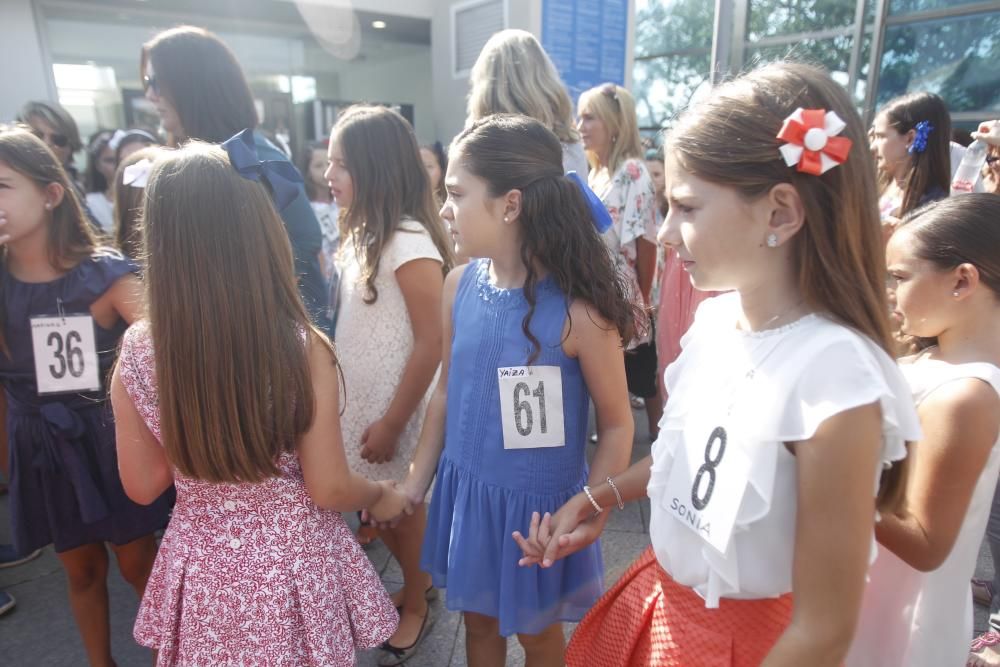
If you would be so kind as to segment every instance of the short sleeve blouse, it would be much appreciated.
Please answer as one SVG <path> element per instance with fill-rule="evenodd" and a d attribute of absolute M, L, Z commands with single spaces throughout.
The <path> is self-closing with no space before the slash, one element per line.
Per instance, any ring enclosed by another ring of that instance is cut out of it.
<path fill-rule="evenodd" d="M 878 401 L 882 410 L 883 464 L 905 458 L 905 442 L 920 439 L 919 421 L 906 382 L 892 358 L 866 336 L 821 315 L 811 314 L 785 327 L 759 332 L 743 332 L 736 327 L 740 310 L 739 294 L 731 293 L 712 298 L 700 305 L 694 323 L 682 340 L 683 349 L 677 360 L 666 369 L 664 381 L 670 396 L 652 452 L 653 463 L 647 491 L 651 501 L 650 535 L 659 562 L 678 583 L 691 587 L 706 600 L 706 607 L 717 607 L 720 598 L 754 599 L 778 596 L 791 591 L 797 489 L 795 458 L 782 443 L 809 440 L 824 421 L 841 412 Z M 707 454 L 706 444 L 719 426 L 728 432 L 727 453 L 745 460 L 740 484 L 731 477 L 717 480 L 719 487 L 741 488 L 732 530 L 723 553 L 682 520 L 677 506 L 693 504 L 668 484 L 676 461 L 683 460 L 695 468 L 709 457 L 719 460 L 718 447 Z M 877 491 L 878 478 L 873 479 L 873 492 Z"/>

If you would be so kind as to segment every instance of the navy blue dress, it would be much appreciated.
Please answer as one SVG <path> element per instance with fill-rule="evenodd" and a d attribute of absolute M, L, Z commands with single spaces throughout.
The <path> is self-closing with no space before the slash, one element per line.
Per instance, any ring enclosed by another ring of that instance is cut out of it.
<path fill-rule="evenodd" d="M 91 305 L 119 279 L 138 268 L 116 251 L 102 249 L 56 280 L 45 283 L 22 283 L 0 266 L 0 291 L 3 297 L 4 334 L 9 354 L 0 353 L 0 376 L 7 402 L 6 425 L 9 445 L 11 526 L 15 548 L 20 555 L 53 543 L 57 553 L 95 542 L 127 543 L 165 526 L 173 496 L 172 488 L 148 507 L 136 504 L 126 497 L 118 474 L 114 424 L 105 386 L 101 391 L 40 396 L 37 391 L 30 317 L 55 315 L 61 307 L 65 315 L 89 314 Z M 106 383 L 127 323 L 121 319 L 109 330 L 94 324 L 102 384 Z"/>

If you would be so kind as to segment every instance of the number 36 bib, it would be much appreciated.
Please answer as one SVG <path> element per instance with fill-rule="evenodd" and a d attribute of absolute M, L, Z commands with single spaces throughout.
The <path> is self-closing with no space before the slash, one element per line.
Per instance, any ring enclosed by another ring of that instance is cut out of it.
<path fill-rule="evenodd" d="M 93 317 L 89 315 L 34 317 L 30 320 L 38 395 L 101 390 Z"/>
<path fill-rule="evenodd" d="M 675 448 L 673 465 L 664 490 L 668 513 L 706 541 L 720 553 L 725 553 L 732 534 L 737 514 L 749 481 L 750 462 L 733 433 L 724 426 L 707 427 L 703 424 L 699 427 L 690 427 L 684 429 L 684 441 Z"/>
<path fill-rule="evenodd" d="M 519 449 L 557 447 L 565 446 L 561 369 L 557 366 L 520 366 L 498 368 L 499 394 L 504 445 L 504 449 Z"/>

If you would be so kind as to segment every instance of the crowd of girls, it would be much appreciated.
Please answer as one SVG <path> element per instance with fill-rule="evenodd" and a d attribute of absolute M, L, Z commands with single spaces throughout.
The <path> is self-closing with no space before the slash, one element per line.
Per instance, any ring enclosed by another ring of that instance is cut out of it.
<path fill-rule="evenodd" d="M 675 120 L 659 152 L 644 159 L 629 91 L 609 83 L 584 92 L 575 110 L 549 58 L 529 33 L 505 30 L 490 39 L 472 70 L 467 125 L 448 147 L 421 144 L 398 112 L 364 104 L 343 110 L 326 140 L 303 147 L 298 170 L 259 130 L 247 79 L 227 46 L 204 29 L 176 28 L 157 35 L 141 52 L 146 94 L 160 114 L 167 147 L 144 131 L 98 133 L 89 143 L 86 187 L 68 169 L 81 140 L 56 107 L 26 106 L 23 126 L 0 128 L 0 361 L 13 545 L 0 545 L 21 561 L 51 543 L 65 572 L 70 605 L 90 665 L 112 665 L 107 582 L 110 552 L 141 601 L 133 635 L 163 665 L 352 665 L 361 650 L 378 648 L 378 665 L 400 665 L 416 655 L 435 622 L 433 598 L 462 614 L 467 665 L 500 667 L 515 636 L 529 665 L 947 666 L 1000 664 L 1000 633 L 989 631 L 972 644 L 972 577 L 984 531 L 999 555 L 1000 476 L 1000 253 L 999 124 L 985 122 L 975 135 L 991 146 L 979 192 L 948 198 L 950 118 L 940 97 L 920 93 L 884 105 L 867 132 L 847 93 L 819 68 L 786 62 L 766 65 L 719 86 Z M 650 498 L 650 546 L 606 592 L 600 537 L 613 511 L 644 496 Z M 381 539 L 400 566 L 403 586 L 390 596 L 358 542 Z M 631 394 L 642 399 L 653 443 L 650 455 L 633 462 Z M 356 536 L 341 514 L 357 512 L 363 524 Z M 978 597 L 993 604 L 991 582 L 978 581 Z M 597 448 L 587 449 L 591 405 Z M 565 622 L 580 622 L 566 644 Z M 0 613 L 14 604 L 0 591 Z"/>

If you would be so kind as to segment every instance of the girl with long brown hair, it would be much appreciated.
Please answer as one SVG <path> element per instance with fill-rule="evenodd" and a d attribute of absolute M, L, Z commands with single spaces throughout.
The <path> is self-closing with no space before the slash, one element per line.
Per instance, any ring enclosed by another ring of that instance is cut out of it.
<path fill-rule="evenodd" d="M 525 651 L 527 665 L 561 665 L 564 642 L 562 621 L 578 621 L 600 594 L 604 569 L 598 545 L 582 550 L 550 571 L 518 569 L 518 555 L 509 540 L 512 531 L 526 529 L 534 509 L 553 511 L 580 489 L 625 469 L 630 454 L 633 426 L 625 380 L 621 341 L 631 339 L 638 315 L 595 226 L 595 209 L 604 223 L 608 214 L 592 192 L 588 201 L 583 180 L 564 175 L 559 138 L 537 121 L 523 116 L 497 115 L 473 123 L 453 142 L 446 180 L 448 198 L 442 210 L 459 252 L 477 259 L 452 271 L 444 283 L 442 369 L 428 409 L 420 442 L 404 487 L 411 502 L 420 504 L 437 472 L 421 562 L 438 587 L 447 587 L 447 607 L 464 612 L 467 664 L 488 667 L 505 664 L 506 637 L 516 634 Z M 596 407 L 599 441 L 591 467 L 585 459 L 590 398 Z"/>
<path fill-rule="evenodd" d="M 194 142 L 157 158 L 145 186 L 143 221 L 147 317 L 126 332 L 111 389 L 118 434 L 119 468 L 129 497 L 146 503 L 176 481 L 177 501 L 133 629 L 137 642 L 158 650 L 158 664 L 353 665 L 356 650 L 377 646 L 394 632 L 398 618 L 377 576 L 339 512 L 368 508 L 376 518 L 394 516 L 405 501 L 388 482 L 374 483 L 352 473 L 347 465 L 339 425 L 340 394 L 336 359 L 328 339 L 313 326 L 297 290 L 291 248 L 265 182 L 279 202 L 296 193 L 293 182 L 268 177 L 275 165 L 253 164 L 246 132 L 220 147 Z"/>
<path fill-rule="evenodd" d="M 341 213 L 341 248 L 338 259 L 339 287 L 336 336 L 347 394 L 343 417 L 344 440 L 350 467 L 370 478 L 404 480 L 419 436 L 429 388 L 440 362 L 442 332 L 439 311 L 444 276 L 453 264 L 451 242 L 446 238 L 412 127 L 396 111 L 376 106 L 356 106 L 343 111 L 331 133 L 327 176 Z M 387 642 L 381 664 L 396 665 L 412 655 L 432 624 L 426 596 L 433 595 L 430 579 L 420 568 L 419 558 L 426 518 L 423 508 L 379 534 L 402 568 L 404 586 L 394 600 L 401 611 L 400 628 Z"/>
<path fill-rule="evenodd" d="M 169 484 L 145 500 L 146 508 L 131 501 L 123 489 L 116 458 L 114 426 L 108 410 L 104 381 L 125 328 L 138 317 L 142 301 L 135 265 L 110 248 L 99 248 L 62 164 L 43 142 L 24 128 L 2 128 L 0 136 L 0 368 L 6 406 L 6 436 L 9 444 L 11 525 L 15 551 L 23 556 L 52 543 L 66 574 L 70 602 L 90 665 L 112 666 L 109 619 L 107 542 L 116 556 L 121 574 L 141 597 L 157 550 L 152 533 L 167 523 Z"/>
<path fill-rule="evenodd" d="M 919 438 L 919 423 L 905 382 L 892 358 L 874 171 L 861 122 L 847 93 L 823 71 L 792 63 L 774 63 L 717 87 L 708 99 L 683 114 L 667 138 L 665 164 L 669 211 L 658 238 L 676 251 L 696 289 L 733 291 L 702 303 L 679 356 L 664 374 L 669 397 L 653 453 L 616 478 L 574 498 L 520 541 L 528 563 L 547 565 L 588 543 L 599 530 L 593 510 L 649 495 L 651 546 L 579 625 L 566 654 L 567 665 L 693 665 L 718 662 L 739 667 L 808 665 L 830 667 L 841 665 L 854 633 L 874 537 L 876 507 L 890 512 L 902 487 L 902 467 L 892 464 L 875 498 L 882 467 L 906 456 L 905 443 Z"/>

